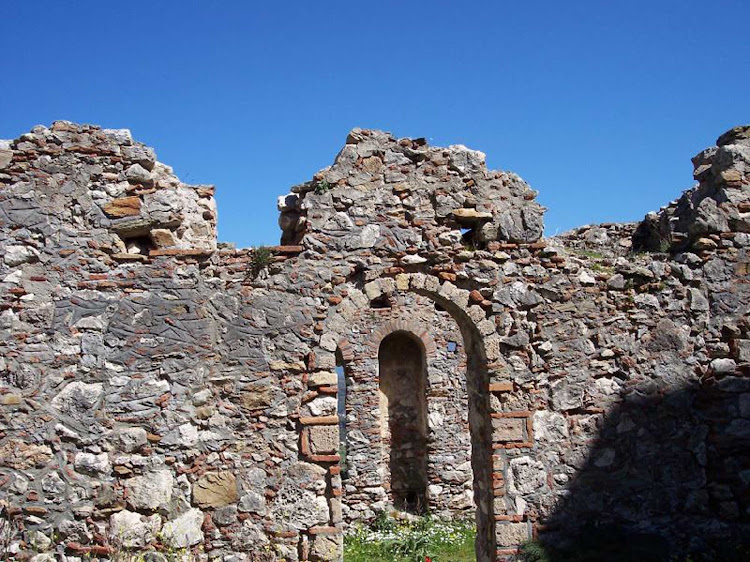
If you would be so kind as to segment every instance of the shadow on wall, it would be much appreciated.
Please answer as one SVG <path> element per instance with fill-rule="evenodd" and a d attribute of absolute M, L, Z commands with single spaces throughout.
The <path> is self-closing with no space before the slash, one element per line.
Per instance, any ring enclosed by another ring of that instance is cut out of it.
<path fill-rule="evenodd" d="M 622 561 L 711 560 L 750 560 L 750 382 L 750 378 L 729 377 L 704 383 L 700 387 L 679 389 L 648 398 L 632 393 L 604 417 L 596 440 L 587 456 L 580 455 L 579 471 L 555 511 L 539 529 L 539 541 L 547 547 L 548 555 L 537 560 L 565 561 L 612 560 Z M 570 453 L 569 463 L 575 464 L 575 448 Z"/>

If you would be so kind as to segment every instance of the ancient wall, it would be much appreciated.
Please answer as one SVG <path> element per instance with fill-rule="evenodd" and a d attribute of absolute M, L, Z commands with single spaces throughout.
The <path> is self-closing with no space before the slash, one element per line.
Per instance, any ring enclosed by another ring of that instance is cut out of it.
<path fill-rule="evenodd" d="M 483 154 L 459 146 L 440 148 L 374 131 L 353 130 L 333 165 L 278 200 L 283 242 L 267 261 L 261 252 L 216 245 L 213 188 L 184 185 L 126 132 L 59 122 L 0 145 L 0 380 L 0 497 L 10 538 L 6 548 L 15 558 L 109 557 L 115 552 L 191 550 L 197 557 L 236 560 L 338 560 L 345 522 L 370 519 L 393 501 L 389 463 L 393 436 L 379 375 L 381 343 L 392 334 L 406 334 L 423 353 L 424 379 L 412 388 L 424 390 L 426 501 L 438 513 L 473 512 L 478 526 L 477 553 L 481 562 L 511 556 L 519 544 L 535 534 L 559 545 L 601 532 L 658 536 L 666 553 L 705 548 L 746 536 L 750 526 L 750 359 L 747 208 L 750 147 L 745 128 L 732 131 L 695 159 L 698 187 L 639 225 L 601 225 L 542 240 L 542 211 L 532 190 L 514 174 L 486 170 Z M 335 365 L 346 368 L 347 463 L 341 466 Z"/>

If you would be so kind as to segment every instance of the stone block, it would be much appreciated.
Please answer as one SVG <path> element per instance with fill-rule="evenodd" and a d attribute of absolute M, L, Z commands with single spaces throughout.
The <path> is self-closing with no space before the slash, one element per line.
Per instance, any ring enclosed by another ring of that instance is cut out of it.
<path fill-rule="evenodd" d="M 500 547 L 512 547 L 521 545 L 530 538 L 529 527 L 527 523 L 499 522 L 496 525 L 496 535 L 497 545 Z"/>
<path fill-rule="evenodd" d="M 329 425 L 325 426 L 313 426 L 308 429 L 308 434 L 311 450 L 315 454 L 331 454 L 337 452 L 339 448 L 339 434 L 338 427 L 334 425 Z"/>
<path fill-rule="evenodd" d="M 319 371 L 311 374 L 309 380 L 308 385 L 313 387 L 320 386 L 336 386 L 338 382 L 338 376 L 336 372 L 330 371 Z"/>
<path fill-rule="evenodd" d="M 77 471 L 90 474 L 95 474 L 99 473 L 104 475 L 108 474 L 112 469 L 107 452 L 96 455 L 82 452 L 76 454 L 74 461 L 74 465 Z"/>
<path fill-rule="evenodd" d="M 147 433 L 145 429 L 138 427 L 133 427 L 131 428 L 127 428 L 121 429 L 118 436 L 121 449 L 126 452 L 132 452 L 147 444 Z"/>
<path fill-rule="evenodd" d="M 535 440 L 544 443 L 560 443 L 569 437 L 567 419 L 559 413 L 541 410 L 534 413 L 533 420 L 534 436 Z"/>
<path fill-rule="evenodd" d="M 157 248 L 161 248 L 174 246 L 176 244 L 176 240 L 173 232 L 167 229 L 153 229 L 150 233 L 151 238 Z"/>
<path fill-rule="evenodd" d="M 750 363 L 750 340 L 737 340 L 735 344 L 735 348 L 736 360 L 742 363 Z"/>
<path fill-rule="evenodd" d="M 508 479 L 508 488 L 512 493 L 521 494 L 529 494 L 538 492 L 546 485 L 547 479 L 547 474 L 543 464 L 539 461 L 535 460 L 528 456 L 524 456 L 513 459 L 509 461 Z"/>
<path fill-rule="evenodd" d="M 221 472 L 209 472 L 196 481 L 193 487 L 193 503 L 203 508 L 214 507 L 219 507 L 234 503 L 239 499 L 237 481 L 235 476 L 232 472 L 226 471 Z"/>
<path fill-rule="evenodd" d="M 76 419 L 80 419 L 89 413 L 90 410 L 98 403 L 99 399 L 103 393 L 103 385 L 99 383 L 86 383 L 79 381 L 74 381 L 69 384 L 51 400 L 52 407 Z"/>
<path fill-rule="evenodd" d="M 256 384 L 254 385 L 250 385 L 244 389 L 241 394 L 241 401 L 243 406 L 248 409 L 257 409 L 269 407 L 273 400 L 271 385 L 264 385 Z"/>
<path fill-rule="evenodd" d="M 526 418 L 497 418 L 492 420 L 493 432 L 493 441 L 498 442 L 517 442 L 525 440 L 525 432 Z"/>
<path fill-rule="evenodd" d="M 110 518 L 110 526 L 109 535 L 114 544 L 127 548 L 142 548 L 151 542 L 161 526 L 161 519 L 159 515 L 154 515 L 147 518 L 138 513 L 126 510 L 124 510 L 113 514 Z"/>
<path fill-rule="evenodd" d="M 365 284 L 364 289 L 365 294 L 370 301 L 376 299 L 383 293 L 379 280 L 375 280 Z"/>
<path fill-rule="evenodd" d="M 137 195 L 115 199 L 103 207 L 104 213 L 111 217 L 116 218 L 131 216 L 139 216 L 141 209 L 141 199 Z"/>
<path fill-rule="evenodd" d="M 202 542 L 204 537 L 202 527 L 204 516 L 201 510 L 193 508 L 178 517 L 164 524 L 161 535 L 165 543 L 172 548 L 186 548 Z"/>
<path fill-rule="evenodd" d="M 8 167 L 12 160 L 13 155 L 13 151 L 5 149 L 0 149 L 0 171 Z"/>
<path fill-rule="evenodd" d="M 127 498 L 128 504 L 137 510 L 154 510 L 167 507 L 172 498 L 174 480 L 172 474 L 169 470 L 159 470 L 125 480 L 125 488 L 127 492 Z"/>
<path fill-rule="evenodd" d="M 310 551 L 310 560 L 314 562 L 327 562 L 340 560 L 343 553 L 342 539 L 334 535 L 325 535 L 321 534 L 314 537 Z"/>

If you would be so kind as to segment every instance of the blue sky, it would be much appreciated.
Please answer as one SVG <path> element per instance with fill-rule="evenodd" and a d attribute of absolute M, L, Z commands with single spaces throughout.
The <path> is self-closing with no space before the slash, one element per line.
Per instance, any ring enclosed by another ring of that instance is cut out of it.
<path fill-rule="evenodd" d="M 546 224 L 548 236 L 588 222 L 637 220 L 692 185 L 690 157 L 713 142 L 727 127 L 750 122 L 750 42 L 747 37 L 750 3 L 744 0 L 514 1 L 410 1 L 346 2 L 134 1 L 4 1 L 0 12 L 0 138 L 13 138 L 35 126 L 63 119 L 131 129 L 136 138 L 154 147 L 160 160 L 172 166 L 184 182 L 216 184 L 221 238 L 243 246 L 278 243 L 276 197 L 330 163 L 352 127 L 380 128 L 401 136 L 424 136 L 435 146 L 460 143 L 487 153 L 490 167 L 515 171 L 540 192 L 539 200 L 547 207 Z"/>

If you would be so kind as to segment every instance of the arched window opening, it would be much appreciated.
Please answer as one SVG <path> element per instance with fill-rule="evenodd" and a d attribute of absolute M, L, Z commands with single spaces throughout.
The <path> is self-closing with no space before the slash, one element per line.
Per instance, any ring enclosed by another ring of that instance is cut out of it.
<path fill-rule="evenodd" d="M 380 396 L 381 428 L 385 454 L 388 458 L 391 500 L 397 509 L 418 514 L 425 513 L 427 506 L 427 447 L 426 364 L 424 351 L 420 341 L 405 332 L 394 332 L 382 340 L 378 353 Z"/>

